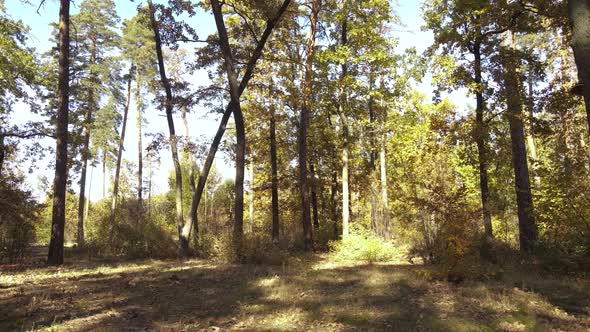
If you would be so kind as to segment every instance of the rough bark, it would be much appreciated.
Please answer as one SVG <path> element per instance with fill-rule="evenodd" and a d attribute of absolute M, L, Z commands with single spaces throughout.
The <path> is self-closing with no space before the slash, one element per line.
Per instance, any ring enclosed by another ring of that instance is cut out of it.
<path fill-rule="evenodd" d="M 58 97 L 58 103 L 56 137 L 56 155 L 55 174 L 53 188 L 53 202 L 52 219 L 51 236 L 48 253 L 47 265 L 59 265 L 63 264 L 63 253 L 65 218 L 65 208 L 67 177 L 68 151 L 67 152 L 68 140 L 69 87 L 69 56 L 70 0 L 60 0 L 59 23 L 59 34 L 58 38 L 59 42 Z"/>
<path fill-rule="evenodd" d="M 485 236 L 489 239 L 493 239 L 493 232 L 491 219 L 490 202 L 490 196 L 488 176 L 487 129 L 484 119 L 484 111 L 485 107 L 483 95 L 482 78 L 482 69 L 481 44 L 476 41 L 473 46 L 474 62 L 474 81 L 477 85 L 476 96 L 476 119 L 475 138 L 478 150 L 479 175 L 480 179 L 480 190 L 482 206 L 482 212 Z"/>
<path fill-rule="evenodd" d="M 125 138 L 128 115 L 130 106 L 131 94 L 131 88 L 132 74 L 134 71 L 134 67 L 132 64 L 127 78 L 127 91 L 126 102 L 124 108 L 123 120 L 122 124 L 121 135 L 120 135 L 117 153 L 117 159 L 115 169 L 115 175 L 113 187 L 113 193 L 111 205 L 110 217 L 110 221 L 111 233 L 114 226 L 115 218 L 115 214 L 117 203 L 119 187 L 120 173 L 121 166 L 122 160 L 122 156 L 124 148 L 124 142 Z M 104 165 L 103 167 L 103 173 L 104 171 Z"/>
<path fill-rule="evenodd" d="M 502 48 L 505 76 L 504 84 L 506 93 L 507 115 L 509 121 L 512 152 L 512 158 L 514 171 L 519 225 L 519 233 L 520 247 L 521 251 L 527 252 L 534 248 L 537 241 L 537 230 L 535 222 L 533 202 L 530 186 L 524 131 L 523 116 L 522 112 L 523 104 L 521 93 L 521 86 L 518 74 L 519 68 L 519 62 L 517 56 L 514 51 L 514 37 L 510 31 L 505 34 Z"/>
<path fill-rule="evenodd" d="M 170 144 L 172 155 L 172 159 L 175 171 L 176 217 L 177 228 L 179 235 L 179 239 L 182 239 L 182 228 L 184 224 L 183 217 L 182 194 L 182 174 L 179 160 L 177 144 L 177 138 L 175 130 L 172 112 L 173 112 L 173 99 L 171 86 L 166 74 L 165 65 L 163 57 L 162 44 L 159 29 L 159 24 L 155 16 L 155 9 L 151 0 L 148 0 L 148 4 L 150 15 L 151 26 L 154 33 L 157 58 L 158 62 L 158 68 L 161 82 L 165 91 L 165 109 L 170 139 Z M 181 254 L 186 255 L 187 254 L 181 246 Z"/>
<path fill-rule="evenodd" d="M 189 184 L 192 196 L 196 193 L 195 179 L 195 171 L 194 158 L 191 144 L 190 143 L 190 130 L 187 117 L 187 108 L 185 104 L 182 108 L 181 116 L 185 129 L 185 136 L 187 141 L 188 147 L 186 150 L 187 155 L 189 164 Z M 198 231 L 199 229 L 198 224 L 195 219 L 194 228 L 194 235 L 198 240 Z"/>
<path fill-rule="evenodd" d="M 570 23 L 572 30 L 572 48 L 574 53 L 575 61 L 578 71 L 578 77 L 579 81 L 583 86 L 582 90 L 584 99 L 587 116 L 587 120 L 590 130 L 590 1 L 586 0 L 568 0 L 568 10 Z"/>

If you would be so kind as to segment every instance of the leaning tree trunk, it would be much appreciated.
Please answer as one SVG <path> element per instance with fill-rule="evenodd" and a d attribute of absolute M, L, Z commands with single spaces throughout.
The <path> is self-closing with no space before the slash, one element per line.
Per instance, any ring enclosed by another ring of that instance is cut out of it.
<path fill-rule="evenodd" d="M 229 119 L 234 109 L 233 101 L 230 101 L 224 112 L 217 131 L 206 158 L 205 162 L 199 175 L 196 191 L 192 196 L 190 215 L 182 230 L 180 242 L 181 250 L 184 256 L 188 254 L 188 239 L 190 235 L 193 224 L 197 218 L 197 213 L 201 198 L 205 187 L 206 181 L 214 160 L 215 156 L 224 133 Z M 246 66 L 244 74 L 238 88 L 238 95 L 241 96 L 251 78 L 257 62 L 261 56 L 264 48 L 274 28 L 283 14 L 287 9 L 292 0 L 284 0 L 283 3 L 272 19 L 266 22 L 266 27 L 253 52 Z"/>
<path fill-rule="evenodd" d="M 184 224 L 183 217 L 182 194 L 182 173 L 178 155 L 177 142 L 177 137 L 175 132 L 173 116 L 173 97 L 170 83 L 166 75 L 165 66 L 159 29 L 159 24 L 156 20 L 155 13 L 155 9 L 151 0 L 148 0 L 148 5 L 150 12 L 150 16 L 151 26 L 155 37 L 156 55 L 157 53 L 158 66 L 161 82 L 164 88 L 166 97 L 165 100 L 165 107 L 166 115 L 170 137 L 170 143 L 175 174 L 176 210 L 176 217 L 177 229 L 179 234 L 179 238 L 182 239 L 182 229 Z M 186 255 L 183 249 L 181 246 L 181 254 Z"/>
<path fill-rule="evenodd" d="M 587 121 L 590 129 L 590 2 L 587 0 L 568 0 L 568 6 L 569 18 L 572 29 L 572 47 L 578 72 L 579 81 L 583 85 L 582 92 L 585 102 L 587 117 Z"/>
<path fill-rule="evenodd" d="M 476 86 L 476 125 L 475 138 L 478 150 L 479 175 L 480 179 L 480 190 L 482 206 L 482 212 L 485 236 L 489 239 L 493 239 L 493 231 L 491 219 L 490 202 L 490 196 L 488 176 L 488 167 L 487 138 L 488 138 L 486 125 L 484 119 L 484 110 L 485 106 L 483 97 L 482 76 L 482 71 L 481 44 L 477 42 L 473 46 L 475 80 Z"/>
<path fill-rule="evenodd" d="M 523 105 L 518 73 L 520 66 L 515 50 L 514 36 L 510 30 L 503 41 L 502 54 L 504 62 L 506 98 L 507 108 L 507 116 L 509 121 L 512 150 L 512 156 L 515 179 L 515 184 L 519 224 L 519 233 L 520 247 L 521 251 L 528 252 L 533 249 L 537 241 L 537 230 L 535 222 L 533 203 L 530 185 L 525 141 L 524 134 L 524 127 L 522 117 L 522 111 Z"/>
<path fill-rule="evenodd" d="M 70 0 L 60 0 L 59 25 L 59 58 L 58 81 L 58 103 L 56 137 L 56 158 L 54 184 L 51 237 L 49 246 L 47 263 L 50 265 L 59 265 L 63 264 L 63 260 L 65 216 L 65 208 L 67 177 L 68 151 L 68 124 L 69 102 L 69 40 L 70 34 L 69 30 L 70 24 Z"/>
<path fill-rule="evenodd" d="M 115 214 L 117 203 L 119 187 L 120 173 L 121 166 L 122 160 L 122 156 L 124 148 L 124 143 L 126 131 L 126 127 L 130 105 L 131 95 L 131 88 L 132 74 L 134 71 L 134 66 L 132 63 L 127 79 L 127 96 L 126 103 L 124 108 L 124 112 L 121 133 L 117 153 L 117 159 L 115 169 L 115 175 L 113 187 L 113 193 L 111 205 L 110 217 L 111 239 L 114 227 L 115 219 Z M 104 165 L 103 167 L 103 179 L 104 177 Z M 103 191 L 104 189 L 104 181 L 103 183 Z"/>

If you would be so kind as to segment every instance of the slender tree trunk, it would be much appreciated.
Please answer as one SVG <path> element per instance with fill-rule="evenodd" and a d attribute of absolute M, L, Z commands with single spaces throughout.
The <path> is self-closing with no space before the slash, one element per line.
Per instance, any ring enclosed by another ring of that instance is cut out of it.
<path fill-rule="evenodd" d="M 2 173 L 5 156 L 5 136 L 2 134 L 0 134 L 0 178 L 2 175 Z"/>
<path fill-rule="evenodd" d="M 315 171 L 314 164 L 312 161 L 310 164 L 310 171 L 311 179 L 310 183 L 311 187 L 311 201 L 312 211 L 313 225 L 316 232 L 319 231 L 319 217 L 318 208 L 317 189 L 316 176 Z"/>
<path fill-rule="evenodd" d="M 85 206 L 84 217 L 85 220 L 88 220 L 88 216 L 91 203 L 90 196 L 91 191 L 92 187 L 93 175 L 94 171 L 94 167 L 92 164 L 90 168 L 90 173 L 89 182 L 87 199 L 86 200 L 87 202 Z"/>
<path fill-rule="evenodd" d="M 106 172 L 107 156 L 108 152 L 107 153 L 106 147 L 103 152 L 102 165 L 102 196 L 103 198 L 106 197 L 106 181 L 107 177 Z"/>
<path fill-rule="evenodd" d="M 524 134 L 524 127 L 522 117 L 522 110 L 523 106 L 518 73 L 520 67 L 517 56 L 515 53 L 515 47 L 514 36 L 510 30 L 505 36 L 503 43 L 502 53 L 505 64 L 505 82 L 507 110 L 507 115 L 510 127 L 510 133 L 512 148 L 512 157 L 514 170 L 519 224 L 519 238 L 521 251 L 527 252 L 534 248 L 537 241 L 537 230 L 535 222 L 533 203 L 529 179 L 526 148 Z"/>
<path fill-rule="evenodd" d="M 254 163 L 252 159 L 250 162 L 249 176 L 250 178 L 250 185 L 249 206 L 249 232 L 251 233 L 253 232 L 254 214 L 254 200 L 255 196 L 254 187 Z"/>
<path fill-rule="evenodd" d="M 389 213 L 388 196 L 387 169 L 386 153 L 387 135 L 386 127 L 387 117 L 387 109 L 382 107 L 381 113 L 382 112 L 381 135 L 379 156 L 380 162 L 380 174 L 381 196 L 381 205 L 382 211 L 381 215 L 383 220 L 384 231 L 383 237 L 387 239 L 391 238 L 391 229 Z"/>
<path fill-rule="evenodd" d="M 124 143 L 126 131 L 126 128 L 131 98 L 131 86 L 132 78 L 134 70 L 134 66 L 132 63 L 127 79 L 127 89 L 126 104 L 125 102 L 121 134 L 119 140 L 118 148 L 117 153 L 117 159 L 115 169 L 115 175 L 113 187 L 113 193 L 111 205 L 110 217 L 111 239 L 115 221 L 115 214 L 117 203 L 119 188 L 120 172 L 122 160 L 122 156 L 124 148 Z M 103 165 L 103 180 L 104 178 L 106 161 Z M 104 179 L 103 181 L 103 197 L 104 195 Z M 105 160 L 106 158 L 106 150 L 105 152 Z"/>
<path fill-rule="evenodd" d="M 307 165 L 307 153 L 308 149 L 307 136 L 309 121 L 309 114 L 313 97 L 313 63 L 315 55 L 315 44 L 316 40 L 319 5 L 318 0 L 311 0 L 310 27 L 310 36 L 307 43 L 307 56 L 305 64 L 305 70 L 303 86 L 303 101 L 300 113 L 298 143 L 299 181 L 299 186 L 301 197 L 301 214 L 303 230 L 304 247 L 306 251 L 313 249 L 313 232 L 310 213 L 309 184 Z"/>
<path fill-rule="evenodd" d="M 279 240 L 279 218 L 278 185 L 278 175 L 276 137 L 275 128 L 275 108 L 271 104 L 270 109 L 270 146 L 271 168 L 271 194 L 272 216 L 272 229 L 271 234 L 273 243 L 278 244 Z"/>
<path fill-rule="evenodd" d="M 93 106 L 94 103 L 93 98 L 94 93 L 93 89 L 90 89 L 89 94 L 89 108 L 86 115 L 85 122 L 85 127 L 84 146 L 82 152 L 82 162 L 78 208 L 77 238 L 77 243 L 80 247 L 84 245 L 84 212 L 86 201 L 85 197 L 86 185 L 86 179 L 89 155 L 90 134 L 91 134 L 90 124 L 92 120 Z"/>
<path fill-rule="evenodd" d="M 368 189 L 370 197 L 370 206 L 371 228 L 374 234 L 379 234 L 378 209 L 379 211 L 378 196 L 378 190 L 372 185 L 375 180 L 376 164 L 376 156 L 377 156 L 375 139 L 376 125 L 376 120 L 373 97 L 371 92 L 368 103 L 369 119 L 368 131 L 369 141 L 369 166 L 371 174 L 370 178 L 371 184 Z M 369 89 L 372 93 L 374 85 L 374 78 L 373 69 L 371 68 L 369 75 Z"/>
<path fill-rule="evenodd" d="M 171 86 L 166 74 L 159 29 L 159 24 L 156 20 L 155 13 L 155 9 L 151 0 L 148 0 L 148 5 L 150 12 L 150 17 L 152 29 L 154 33 L 155 39 L 156 51 L 161 82 L 164 88 L 166 96 L 165 103 L 166 116 L 167 120 L 170 137 L 170 143 L 175 174 L 176 202 L 176 222 L 180 240 L 182 241 L 182 229 L 184 224 L 183 217 L 182 194 L 182 174 L 178 154 L 177 143 L 172 112 L 173 112 L 173 99 Z M 181 255 L 185 256 L 188 254 L 181 245 Z"/>
<path fill-rule="evenodd" d="M 332 173 L 331 196 L 331 202 L 333 226 L 333 237 L 335 240 L 339 238 L 340 233 L 338 227 L 339 221 L 340 219 L 338 215 L 338 172 L 335 166 Z"/>
<path fill-rule="evenodd" d="M 58 102 L 59 108 L 57 113 L 56 144 L 56 156 L 55 173 L 53 189 L 53 203 L 51 236 L 48 253 L 47 265 L 63 265 L 64 234 L 65 220 L 65 211 L 68 153 L 67 149 L 68 145 L 68 124 L 69 102 L 69 54 L 70 0 L 60 0 L 59 23 L 59 58 L 58 81 Z"/>
<path fill-rule="evenodd" d="M 182 108 L 181 116 L 185 129 L 185 134 L 188 145 L 187 151 L 186 152 L 188 157 L 189 167 L 189 184 L 192 195 L 194 195 L 196 191 L 195 182 L 195 169 L 194 158 L 192 149 L 192 145 L 190 143 L 190 130 L 187 118 L 187 108 L 184 104 Z M 194 226 L 194 235 L 197 240 L 198 238 L 198 231 L 199 229 L 197 219 L 195 219 Z M 184 250 L 182 247 L 181 249 L 184 254 Z"/>
<path fill-rule="evenodd" d="M 590 129 L 590 2 L 587 0 L 568 0 L 568 6 L 569 18 L 572 29 L 572 46 L 574 53 L 575 60 L 578 71 L 578 77 L 580 82 L 583 86 L 582 90 L 585 103 L 588 124 Z"/>
<path fill-rule="evenodd" d="M 342 232 L 343 238 L 349 234 L 350 208 L 349 177 L 349 133 L 348 120 L 346 114 L 345 115 L 343 105 L 346 100 L 346 94 L 344 84 L 344 80 L 348 73 L 348 68 L 346 63 L 341 64 L 342 70 L 340 82 L 341 86 L 340 91 L 340 99 L 338 107 L 338 112 L 340 117 L 342 129 L 342 138 L 343 142 L 342 147 L 342 213 L 343 220 L 342 225 Z M 348 42 L 348 37 L 347 18 L 344 18 L 342 25 L 341 38 L 341 45 L 346 46 Z"/>
<path fill-rule="evenodd" d="M 236 131 L 236 166 L 235 189 L 234 216 L 233 241 L 233 245 L 236 255 L 240 254 L 241 250 L 243 230 L 244 181 L 246 144 L 245 125 L 240 103 L 240 90 L 228 36 L 224 21 L 220 4 L 218 0 L 211 0 L 212 8 L 219 37 L 219 43 L 224 59 L 224 63 L 227 76 L 230 93 L 231 102 L 233 105 L 233 112 Z"/>
<path fill-rule="evenodd" d="M 84 146 L 82 152 L 82 164 L 80 184 L 80 189 L 78 209 L 78 217 L 77 242 L 79 246 L 84 246 L 84 208 L 86 203 L 85 194 L 86 178 L 88 162 L 90 155 L 89 147 L 90 143 L 92 115 L 93 115 L 96 102 L 95 99 L 95 92 L 94 87 L 90 87 L 88 91 L 88 108 L 85 120 L 85 129 Z M 95 65 L 97 61 L 97 53 L 96 38 L 92 38 L 92 46 L 90 62 L 91 65 Z M 95 73 L 94 74 L 91 69 L 90 78 L 92 83 L 96 85 L 97 81 Z"/>
<path fill-rule="evenodd" d="M 474 59 L 475 83 L 477 84 L 476 97 L 476 128 L 475 137 L 478 150 L 478 155 L 480 182 L 480 192 L 481 196 L 483 220 L 485 236 L 489 239 L 493 239 L 493 232 L 491 219 L 490 202 L 490 195 L 488 179 L 488 167 L 487 138 L 488 138 L 486 125 L 484 121 L 484 110 L 485 106 L 483 97 L 482 76 L 482 71 L 481 44 L 477 41 L 474 46 Z"/>
<path fill-rule="evenodd" d="M 143 212 L 143 156 L 142 133 L 142 107 L 141 86 L 140 77 L 138 72 L 136 72 L 136 121 L 137 133 L 138 155 L 138 179 L 137 188 L 138 210 L 138 224 L 142 226 Z"/>
<path fill-rule="evenodd" d="M 202 169 L 200 173 L 196 191 L 192 198 L 190 214 L 190 217 L 183 227 L 180 242 L 181 250 L 188 254 L 188 239 L 193 226 L 197 218 L 197 213 L 203 191 L 205 187 L 206 181 L 222 138 L 224 134 L 229 119 L 234 109 L 234 104 L 231 100 L 224 112 L 217 131 L 208 153 Z M 291 0 L 285 0 L 277 12 L 274 18 L 266 22 L 266 27 L 247 64 L 244 75 L 240 83 L 238 93 L 242 94 L 251 78 L 257 62 L 261 56 L 265 45 L 273 30 L 279 20 L 290 4 Z"/>

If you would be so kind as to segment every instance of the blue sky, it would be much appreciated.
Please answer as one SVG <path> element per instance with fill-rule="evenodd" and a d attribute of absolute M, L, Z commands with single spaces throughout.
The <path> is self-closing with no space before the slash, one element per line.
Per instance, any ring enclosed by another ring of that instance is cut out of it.
<path fill-rule="evenodd" d="M 58 19 L 58 3 L 54 0 L 46 0 L 45 4 L 36 12 L 37 7 L 22 5 L 20 1 L 12 0 L 6 0 L 7 13 L 14 18 L 22 20 L 31 30 L 29 43 L 40 52 L 44 52 L 50 49 L 53 45 L 50 41 L 50 35 L 53 29 L 48 25 Z M 420 9 L 421 1 L 411 0 L 394 1 L 394 7 L 401 20 L 402 25 L 395 28 L 393 33 L 399 40 L 399 51 L 415 46 L 420 53 L 432 43 L 432 34 L 428 32 L 423 32 L 420 28 L 423 22 L 420 16 Z M 188 117 L 191 124 L 191 134 L 195 136 L 203 135 L 211 140 L 217 127 L 217 118 L 210 116 L 205 116 L 206 109 L 197 109 Z M 143 114 L 146 121 L 144 133 L 167 132 L 167 128 L 161 111 L 150 108 Z M 136 162 L 137 150 L 135 138 L 137 134 L 136 129 L 135 115 L 130 112 L 127 129 L 124 158 Z M 171 168 L 171 159 L 170 152 L 166 150 L 161 153 L 162 164 L 154 177 L 155 181 L 155 192 L 161 192 L 167 189 L 167 175 Z M 201 37 L 205 37 L 215 31 L 214 20 L 211 14 L 201 12 L 189 21 Z M 29 181 L 32 188 L 37 188 L 37 177 L 44 176 L 51 181 L 53 177 L 53 170 L 47 168 L 48 161 L 54 157 L 48 155 L 48 159 L 40 162 L 34 167 L 35 171 L 29 177 Z M 133 16 L 140 1 L 116 0 L 118 15 L 123 19 Z M 91 186 L 90 199 L 94 201 L 102 196 L 102 178 L 100 166 L 93 170 L 93 177 Z M 227 159 L 218 154 L 216 161 L 216 166 L 225 178 L 233 177 L 233 165 L 228 163 Z M 34 118 L 23 104 L 12 119 L 15 123 L 22 123 Z M 204 72 L 200 72 L 193 79 L 197 85 L 206 85 L 208 80 Z M 429 95 L 431 90 L 428 77 L 420 86 L 420 90 Z M 72 2 L 72 14 L 78 13 L 80 0 Z M 185 132 L 180 119 L 176 119 L 177 132 Z M 55 142 L 46 139 L 43 143 L 53 146 Z M 148 140 L 144 138 L 144 147 Z M 132 102 L 131 110 L 135 109 Z"/>

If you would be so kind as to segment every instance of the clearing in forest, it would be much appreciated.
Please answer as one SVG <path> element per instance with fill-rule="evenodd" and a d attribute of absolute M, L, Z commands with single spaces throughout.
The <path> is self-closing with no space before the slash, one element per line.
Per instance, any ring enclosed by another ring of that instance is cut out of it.
<path fill-rule="evenodd" d="M 83 331 L 98 330 L 164 330 L 185 331 L 208 330 L 301 330 L 334 331 L 361 329 L 415 331 L 588 331 L 590 324 L 590 282 L 585 279 L 540 277 L 527 273 L 508 273 L 499 281 L 466 282 L 458 284 L 428 280 L 426 267 L 401 263 L 379 264 L 346 263 L 337 261 L 326 254 L 294 258 L 280 266 L 219 264 L 203 260 L 177 261 L 148 260 L 116 264 L 110 263 L 79 263 L 63 267 L 17 268 L 3 267 L 0 271 L 0 331 L 27 330 Z"/>

